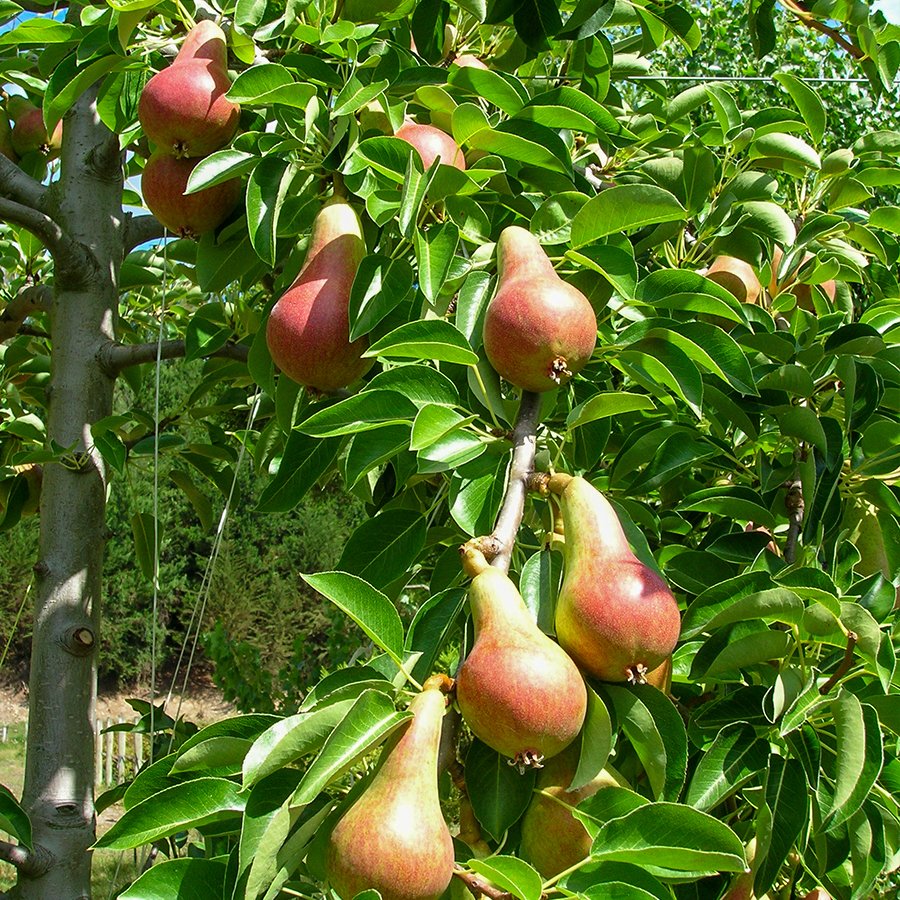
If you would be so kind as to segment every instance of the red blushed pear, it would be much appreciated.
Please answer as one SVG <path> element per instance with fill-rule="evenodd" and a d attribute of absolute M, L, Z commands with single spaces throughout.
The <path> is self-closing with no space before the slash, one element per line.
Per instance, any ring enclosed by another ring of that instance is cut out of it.
<path fill-rule="evenodd" d="M 182 237 L 196 237 L 221 225 L 237 205 L 242 192 L 240 179 L 233 179 L 188 195 L 184 195 L 191 172 L 201 160 L 195 159 L 178 159 L 159 152 L 149 159 L 143 170 L 141 187 L 144 200 L 148 208 L 169 231 Z"/>
<path fill-rule="evenodd" d="M 583 478 L 558 473 L 549 479 L 549 492 L 559 495 L 565 526 L 566 539 L 564 549 L 565 573 L 556 608 L 556 632 L 560 644 L 586 672 L 603 681 L 641 683 L 672 654 L 680 634 L 680 614 L 675 598 L 662 578 L 633 555 L 614 509 L 602 494 Z"/>
<path fill-rule="evenodd" d="M 762 289 L 761 284 L 752 266 L 743 260 L 732 256 L 720 255 L 714 261 L 704 275 L 719 284 L 731 293 L 739 302 L 753 304 L 758 302 Z"/>
<path fill-rule="evenodd" d="M 483 334 L 485 351 L 493 367 L 504 379 L 525 390 L 543 392 L 564 384 L 583 368 L 593 353 L 597 336 L 596 316 L 590 303 L 582 292 L 559 277 L 537 238 L 526 229 L 518 226 L 509 226 L 502 232 L 497 245 L 498 271 L 497 290 L 486 311 Z"/>
<path fill-rule="evenodd" d="M 441 164 L 453 166 L 462 171 L 466 168 L 465 158 L 462 151 L 452 137 L 434 126 L 421 124 L 413 122 L 406 122 L 396 131 L 395 136 L 413 146 L 419 154 L 425 168 L 428 169 L 436 159 L 440 158 Z"/>
<path fill-rule="evenodd" d="M 415 716 L 398 737 L 393 737 L 384 749 L 378 770 L 367 788 L 340 820 L 331 834 L 326 859 L 326 870 L 330 884 L 343 900 L 351 900 L 358 893 L 367 889 L 377 889 L 384 900 L 437 900 L 446 889 L 452 877 L 454 858 L 453 840 L 442 814 L 438 788 L 438 758 L 442 721 L 445 710 L 445 694 L 434 683 L 438 677 L 425 682 L 425 689 L 414 698 L 409 708 Z"/>
<path fill-rule="evenodd" d="M 299 274 L 289 289 L 274 305 L 267 324 L 266 339 L 273 361 L 291 379 L 310 388 L 325 392 L 345 387 L 363 375 L 375 361 L 361 356 L 369 344 L 365 337 L 349 341 L 349 301 L 351 288 L 359 265 L 366 252 L 360 220 L 352 207 L 345 200 L 335 199 L 324 206 L 314 221 L 306 259 Z"/>
<path fill-rule="evenodd" d="M 463 564 L 467 574 L 474 576 L 468 593 L 475 631 L 475 643 L 457 675 L 457 699 L 462 716 L 474 734 L 489 746 L 508 757 L 521 768 L 540 765 L 542 760 L 556 755 L 571 743 L 579 733 L 586 713 L 587 693 L 581 674 L 567 654 L 537 627 L 512 580 L 501 570 L 490 566 L 481 552 L 467 545 L 463 550 Z"/>
<path fill-rule="evenodd" d="M 224 96 L 231 86 L 227 71 L 227 47 L 224 32 L 212 21 L 202 21 L 191 30 L 172 64 L 152 77 L 143 89 L 138 106 L 139 119 L 148 138 L 162 151 L 178 157 L 202 157 L 222 148 L 234 136 L 240 113 L 240 107 Z"/>

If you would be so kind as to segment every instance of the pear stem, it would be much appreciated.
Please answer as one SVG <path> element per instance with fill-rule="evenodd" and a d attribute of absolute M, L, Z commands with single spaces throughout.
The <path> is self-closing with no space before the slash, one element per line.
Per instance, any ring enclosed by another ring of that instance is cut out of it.
<path fill-rule="evenodd" d="M 497 554 L 491 561 L 491 565 L 505 572 L 509 570 L 515 538 L 523 516 L 529 478 L 533 470 L 536 448 L 536 435 L 542 399 L 539 393 L 523 391 L 513 433 L 513 452 L 505 495 L 491 537 L 496 540 L 500 548 Z"/>
<path fill-rule="evenodd" d="M 491 900 L 515 900 L 514 895 L 501 889 L 497 888 L 489 883 L 480 876 L 474 873 L 457 866 L 454 868 L 453 875 L 461 880 L 472 894 L 477 898 L 483 896 L 487 897 Z"/>

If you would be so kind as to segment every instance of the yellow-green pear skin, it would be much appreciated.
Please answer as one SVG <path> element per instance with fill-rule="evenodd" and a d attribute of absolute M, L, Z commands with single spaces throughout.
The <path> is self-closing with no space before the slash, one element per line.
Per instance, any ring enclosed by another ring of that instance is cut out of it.
<path fill-rule="evenodd" d="M 415 716 L 399 735 L 392 738 L 385 748 L 377 771 L 368 787 L 338 822 L 331 835 L 326 856 L 326 869 L 330 884 L 343 900 L 351 900 L 358 893 L 367 889 L 377 889 L 384 900 L 437 900 L 451 882 L 454 859 L 453 841 L 441 810 L 438 788 L 438 756 L 442 722 L 446 706 L 444 692 L 427 687 L 415 697 L 409 707 Z"/>
<path fill-rule="evenodd" d="M 604 769 L 587 784 L 574 791 L 567 790 L 576 772 L 580 750 L 579 744 L 573 744 L 566 751 L 549 761 L 537 776 L 536 791 L 522 820 L 520 849 L 523 857 L 547 880 L 586 858 L 590 853 L 592 840 L 583 824 L 574 817 L 569 807 L 574 807 L 604 787 L 615 786 L 627 786 L 618 774 Z"/>
<path fill-rule="evenodd" d="M 567 747 L 580 732 L 586 712 L 587 694 L 582 675 L 565 651 L 537 627 L 512 580 L 502 570 L 489 566 L 478 551 L 468 550 L 467 570 L 476 572 L 468 592 L 475 630 L 475 643 L 457 674 L 457 700 L 462 716 L 474 734 L 486 744 L 522 766 L 539 764 L 542 758 L 553 757 Z M 475 570 L 469 568 L 474 558 Z"/>
<path fill-rule="evenodd" d="M 603 681 L 643 683 L 646 675 L 661 665 L 675 648 L 680 634 L 680 616 L 677 603 L 666 583 L 657 573 L 636 558 L 629 546 L 615 511 L 603 495 L 584 478 L 558 475 L 550 478 L 550 491 L 559 494 L 566 535 L 564 550 L 565 574 L 557 603 L 555 625 L 559 643 L 587 673 Z"/>

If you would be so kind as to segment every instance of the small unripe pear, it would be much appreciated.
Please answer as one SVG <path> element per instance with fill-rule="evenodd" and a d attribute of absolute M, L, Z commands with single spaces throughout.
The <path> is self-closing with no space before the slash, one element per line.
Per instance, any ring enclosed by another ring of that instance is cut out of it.
<path fill-rule="evenodd" d="M 221 225 L 238 203 L 242 191 L 240 179 L 233 179 L 188 195 L 183 195 L 191 173 L 200 160 L 196 159 L 179 159 L 157 152 L 147 163 L 143 170 L 141 186 L 144 200 L 148 208 L 169 231 L 182 237 L 196 237 Z"/>
<path fill-rule="evenodd" d="M 162 151 L 178 157 L 202 157 L 222 148 L 234 136 L 240 113 L 240 107 L 224 96 L 231 86 L 227 71 L 227 48 L 224 32 L 214 23 L 207 20 L 199 23 L 191 30 L 172 64 L 152 77 L 142 91 L 138 107 L 140 122 L 149 139 Z"/>
<path fill-rule="evenodd" d="M 326 859 L 326 869 L 331 885 L 343 900 L 349 900 L 365 889 L 377 889 L 384 900 L 437 900 L 446 889 L 452 877 L 454 854 L 452 837 L 442 814 L 438 789 L 438 752 L 445 701 L 444 693 L 427 682 L 424 690 L 416 696 L 409 707 L 415 716 L 398 737 L 393 737 L 383 751 L 378 770 L 367 788 L 340 820 L 331 834 Z"/>
<path fill-rule="evenodd" d="M 25 98 L 15 96 L 8 99 L 7 108 L 14 123 L 11 133 L 10 140 L 13 151 L 20 157 L 32 152 L 40 152 L 49 160 L 57 158 L 60 154 L 62 143 L 62 121 L 58 122 L 54 129 L 53 135 L 49 137 L 43 118 L 42 111 Z"/>
<path fill-rule="evenodd" d="M 465 159 L 462 151 L 450 135 L 433 126 L 411 122 L 407 122 L 396 131 L 395 136 L 405 141 L 413 146 L 419 154 L 425 168 L 428 169 L 436 159 L 440 158 L 441 164 L 453 166 L 462 171 L 466 168 Z"/>
<path fill-rule="evenodd" d="M 585 671 L 603 681 L 644 683 L 647 674 L 662 664 L 675 648 L 680 632 L 680 613 L 675 598 L 662 578 L 633 555 L 614 509 L 602 494 L 583 478 L 560 474 L 550 477 L 549 491 L 559 494 L 566 534 L 564 549 L 565 572 L 556 607 L 556 634 L 561 645 Z"/>
<path fill-rule="evenodd" d="M 603 770 L 587 784 L 574 791 L 568 789 L 576 772 L 581 746 L 576 743 L 548 762 L 538 775 L 534 796 L 522 820 L 520 849 L 523 857 L 547 880 L 581 861 L 590 854 L 592 839 L 582 823 L 573 815 L 571 809 L 603 788 L 613 786 L 627 787 L 620 775 L 610 768 Z"/>
<path fill-rule="evenodd" d="M 578 669 L 563 649 L 537 627 L 514 584 L 506 573 L 489 565 L 479 550 L 466 546 L 464 550 L 464 568 L 474 578 L 468 591 L 475 629 L 475 643 L 459 670 L 457 678 L 457 700 L 464 719 L 476 736 L 489 746 L 512 759 L 520 768 L 541 763 L 542 759 L 555 756 L 571 743 L 580 732 L 586 712 L 587 698 L 586 689 Z"/>
<path fill-rule="evenodd" d="M 584 367 L 593 353 L 597 336 L 596 316 L 590 303 L 581 291 L 559 278 L 537 238 L 526 229 L 518 226 L 510 226 L 503 230 L 497 245 L 499 275 L 496 293 L 488 305 L 484 322 L 484 347 L 490 363 L 504 379 L 525 390 L 540 392 L 550 390 L 566 382 Z"/>
<path fill-rule="evenodd" d="M 363 375 L 375 361 L 361 356 L 369 343 L 365 337 L 349 342 L 349 297 L 358 267 L 366 252 L 360 221 L 352 207 L 344 200 L 334 200 L 324 206 L 315 219 L 303 268 L 289 289 L 274 305 L 267 324 L 266 339 L 273 361 L 291 380 L 320 391 L 332 391 L 348 385 Z"/>

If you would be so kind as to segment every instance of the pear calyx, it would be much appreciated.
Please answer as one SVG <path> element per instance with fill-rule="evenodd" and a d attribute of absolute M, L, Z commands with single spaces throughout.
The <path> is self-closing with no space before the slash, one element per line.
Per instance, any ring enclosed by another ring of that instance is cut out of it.
<path fill-rule="evenodd" d="M 597 340 L 597 321 L 592 306 L 583 293 L 560 278 L 537 238 L 526 229 L 519 226 L 509 226 L 503 230 L 497 243 L 498 275 L 497 289 L 486 310 L 483 335 L 485 351 L 491 364 L 504 379 L 524 390 L 539 392 L 551 390 L 567 382 L 585 366 L 592 354 Z"/>
<path fill-rule="evenodd" d="M 500 569 L 488 565 L 483 554 L 474 547 L 467 546 L 464 553 L 464 565 L 469 573 L 475 573 L 468 593 L 475 632 L 474 645 L 458 671 L 456 685 L 457 702 L 464 720 L 479 739 L 510 759 L 510 764 L 520 769 L 541 767 L 543 760 L 554 756 L 570 744 L 579 733 L 586 713 L 587 695 L 583 680 L 576 666 L 563 649 L 538 628 L 512 580 Z"/>

